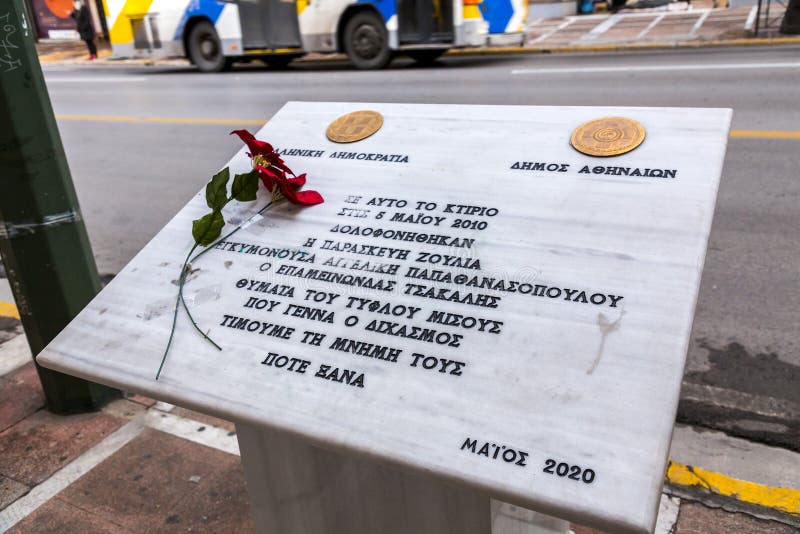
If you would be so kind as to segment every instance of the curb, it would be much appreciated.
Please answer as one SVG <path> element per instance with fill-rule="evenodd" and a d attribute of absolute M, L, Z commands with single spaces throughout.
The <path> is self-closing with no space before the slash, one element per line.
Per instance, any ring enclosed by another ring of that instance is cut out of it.
<path fill-rule="evenodd" d="M 705 493 L 732 499 L 742 503 L 770 509 L 781 514 L 786 514 L 793 524 L 800 519 L 800 490 L 789 488 L 773 487 L 741 480 L 693 466 L 670 461 L 665 481 L 673 487 L 681 487 L 685 489 L 701 490 Z"/>
<path fill-rule="evenodd" d="M 639 51 L 673 49 L 693 49 L 717 47 L 754 46 L 772 46 L 800 44 L 800 37 L 781 37 L 777 38 L 741 38 L 722 40 L 694 41 L 668 41 L 613 43 L 588 45 L 544 46 L 516 46 L 489 48 L 468 48 L 450 49 L 444 56 L 489 56 L 531 54 L 604 52 Z M 98 64 L 105 65 L 114 64 L 137 65 L 186 65 L 184 58 L 167 58 L 159 59 L 143 58 L 115 59 L 109 56 L 101 57 L 93 61 L 76 58 L 64 58 L 68 54 L 75 55 L 71 52 L 56 52 L 39 56 L 41 64 Z M 296 62 L 340 61 L 346 59 L 344 55 L 338 54 L 315 54 L 299 58 Z"/>
<path fill-rule="evenodd" d="M 800 405 L 789 401 L 748 394 L 728 389 L 683 381 L 676 421 L 687 425 L 712 428 L 728 435 L 763 444 L 780 447 L 800 454 Z M 741 421 L 751 421 L 761 424 L 754 429 L 742 424 Z"/>
<path fill-rule="evenodd" d="M 0 317 L 9 317 L 20 321 L 20 316 L 16 307 L 14 303 L 0 302 Z"/>
<path fill-rule="evenodd" d="M 501 55 L 524 54 L 565 53 L 624 51 L 670 49 L 690 49 L 716 47 L 780 45 L 800 44 L 800 37 L 782 37 L 780 38 L 742 38 L 723 40 L 693 41 L 658 41 L 642 43 L 635 42 L 621 43 L 612 43 L 592 45 L 540 46 L 530 46 L 506 47 L 494 49 L 488 48 L 476 48 L 454 49 L 449 50 L 445 55 Z"/>

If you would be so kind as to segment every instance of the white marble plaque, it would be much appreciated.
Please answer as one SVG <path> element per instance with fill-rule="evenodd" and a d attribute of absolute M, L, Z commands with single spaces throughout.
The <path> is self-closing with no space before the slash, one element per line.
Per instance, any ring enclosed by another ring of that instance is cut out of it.
<path fill-rule="evenodd" d="M 622 532 L 641 532 L 653 529 L 732 112 L 720 109 L 467 106 L 331 103 L 288 103 L 257 135 L 277 146 L 296 173 L 308 172 L 308 186 L 325 196 L 325 204 L 303 209 L 287 206 L 270 211 L 198 260 L 184 290 L 197 323 L 224 348 L 217 352 L 180 314 L 172 350 L 159 380 L 154 379 L 169 334 L 180 266 L 191 245 L 191 221 L 207 212 L 201 191 L 38 357 L 48 367 L 238 421 L 280 430 L 333 450 L 355 454 L 443 477 L 515 504 L 582 523 Z M 603 116 L 626 116 L 643 124 L 648 136 L 639 148 L 620 157 L 586 157 L 569 146 L 570 135 L 579 124 Z M 385 117 L 383 127 L 368 139 L 350 144 L 334 144 L 325 137 L 326 126 L 344 112 L 375 109 Z M 245 220 L 265 203 L 266 193 L 255 202 L 226 208 L 227 220 Z M 250 170 L 244 148 L 229 162 L 233 173 Z"/>

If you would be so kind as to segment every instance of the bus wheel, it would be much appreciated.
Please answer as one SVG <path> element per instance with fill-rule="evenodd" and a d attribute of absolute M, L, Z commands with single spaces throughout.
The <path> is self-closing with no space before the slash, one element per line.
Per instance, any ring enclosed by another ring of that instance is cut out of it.
<path fill-rule="evenodd" d="M 229 69 L 231 62 L 223 55 L 221 44 L 213 25 L 207 21 L 200 21 L 192 27 L 187 41 L 188 45 L 188 56 L 192 63 L 196 65 L 199 70 L 203 72 L 218 72 Z"/>
<path fill-rule="evenodd" d="M 419 64 L 424 65 L 431 65 L 442 55 L 448 50 L 446 49 L 429 49 L 425 50 L 412 50 L 406 52 L 409 57 Z"/>
<path fill-rule="evenodd" d="M 374 12 L 362 11 L 354 15 L 346 24 L 344 35 L 344 49 L 352 65 L 358 69 L 380 69 L 386 67 L 393 57 L 389 48 L 385 24 Z"/>

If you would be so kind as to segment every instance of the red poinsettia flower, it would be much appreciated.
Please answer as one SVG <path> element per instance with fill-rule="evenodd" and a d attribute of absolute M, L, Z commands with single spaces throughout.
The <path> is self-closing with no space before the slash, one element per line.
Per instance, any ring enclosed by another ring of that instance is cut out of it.
<path fill-rule="evenodd" d="M 291 203 L 302 205 L 314 205 L 324 202 L 323 197 L 316 191 L 311 190 L 299 191 L 306 181 L 306 174 L 304 173 L 298 176 L 287 166 L 280 156 L 269 143 L 256 139 L 248 130 L 235 130 L 230 134 L 236 134 L 247 146 L 250 151 L 248 155 L 251 159 L 253 168 L 258 171 L 260 180 L 271 193 L 276 190 Z"/>

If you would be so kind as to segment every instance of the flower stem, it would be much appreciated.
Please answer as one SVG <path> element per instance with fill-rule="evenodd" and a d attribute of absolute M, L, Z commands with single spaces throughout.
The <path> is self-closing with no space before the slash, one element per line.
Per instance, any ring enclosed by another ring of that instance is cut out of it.
<path fill-rule="evenodd" d="M 173 314 L 173 319 L 169 339 L 156 375 L 156 380 L 158 380 L 173 340 L 176 327 L 178 309 L 182 305 L 194 328 L 208 341 L 216 348 L 221 351 L 223 349 L 205 333 L 200 328 L 194 319 L 187 305 L 183 294 L 183 290 L 188 272 L 189 265 L 195 261 L 201 256 L 213 248 L 214 246 L 232 236 L 242 228 L 242 223 L 230 232 L 206 247 L 193 257 L 191 256 L 198 247 L 198 243 L 194 244 L 183 263 L 179 280 L 179 287 Z M 277 202 L 274 199 L 269 202 L 248 220 L 252 219 L 255 215 L 259 215 Z"/>
<path fill-rule="evenodd" d="M 222 348 L 205 333 L 200 328 L 194 319 L 184 299 L 183 292 L 183 288 L 185 280 L 185 274 L 180 281 L 179 292 L 180 300 L 194 328 L 208 341 L 221 352 Z M 194 263 L 198 258 L 211 249 L 217 244 L 225 240 L 237 232 L 242 228 L 242 223 L 224 236 L 218 239 L 210 245 L 206 247 L 184 264 L 184 274 L 187 270 L 185 265 Z M 255 215 L 259 215 L 265 211 L 275 203 L 272 200 L 247 220 L 252 219 Z M 197 248 L 197 243 L 190 252 L 190 257 L 192 252 Z"/>
<path fill-rule="evenodd" d="M 216 348 L 221 351 L 223 349 L 215 342 L 205 333 L 201 330 L 199 326 L 194 319 L 188 307 L 184 298 L 183 292 L 183 288 L 185 281 L 185 276 L 180 284 L 179 290 L 179 294 L 182 305 L 188 316 L 192 325 L 200 334 Z"/>
<path fill-rule="evenodd" d="M 169 339 L 160 363 L 155 379 L 158 380 L 173 340 L 176 327 L 177 316 L 180 303 L 182 299 L 182 288 L 185 277 L 186 268 L 190 257 L 198 245 L 195 243 L 183 263 L 180 274 L 179 281 L 179 289 L 174 308 L 172 324 Z"/>
<path fill-rule="evenodd" d="M 202 250 L 198 254 L 191 258 L 190 263 L 194 262 L 201 256 L 210 250 L 214 248 L 217 244 L 226 240 L 233 235 L 239 231 L 244 226 L 240 223 L 237 227 L 227 234 L 219 238 L 214 242 L 210 245 Z M 248 219 L 249 220 L 256 216 L 261 214 L 269 208 L 276 202 L 272 201 L 268 203 L 255 214 Z"/>

